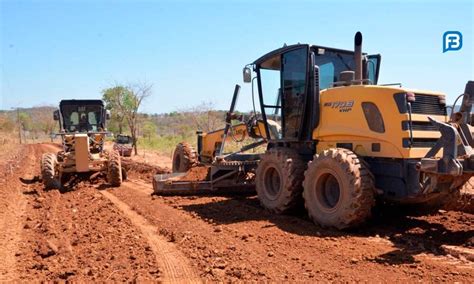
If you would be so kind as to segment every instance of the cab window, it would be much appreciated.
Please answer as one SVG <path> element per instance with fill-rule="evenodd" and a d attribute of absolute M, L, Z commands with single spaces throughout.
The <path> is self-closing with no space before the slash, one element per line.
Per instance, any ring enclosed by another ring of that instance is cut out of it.
<path fill-rule="evenodd" d="M 269 129 L 271 139 L 280 139 L 285 138 L 292 139 L 299 138 L 302 126 L 304 113 L 304 108 L 306 104 L 307 67 L 308 59 L 308 46 L 302 46 L 286 52 L 282 54 L 277 54 L 259 65 L 259 79 L 260 89 L 262 93 L 260 95 L 262 107 L 267 119 L 267 125 Z"/>

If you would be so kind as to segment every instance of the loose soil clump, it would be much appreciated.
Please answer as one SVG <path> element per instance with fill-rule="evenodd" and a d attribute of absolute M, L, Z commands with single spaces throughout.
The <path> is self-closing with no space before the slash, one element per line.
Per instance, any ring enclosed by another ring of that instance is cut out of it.
<path fill-rule="evenodd" d="M 173 180 L 180 181 L 187 181 L 192 182 L 203 181 L 208 180 L 208 179 L 210 172 L 210 167 L 208 166 L 198 166 L 192 168 L 188 170 L 184 176 L 173 178 Z"/>
<path fill-rule="evenodd" d="M 155 174 L 162 174 L 171 173 L 170 169 L 166 167 L 155 166 L 140 162 L 137 162 L 130 159 L 122 159 L 122 166 L 127 172 L 128 177 L 132 177 L 136 178 L 150 180 Z"/>

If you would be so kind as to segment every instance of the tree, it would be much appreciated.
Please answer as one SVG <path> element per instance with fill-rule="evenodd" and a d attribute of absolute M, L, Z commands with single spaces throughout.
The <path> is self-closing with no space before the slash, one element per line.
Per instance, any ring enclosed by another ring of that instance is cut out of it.
<path fill-rule="evenodd" d="M 15 129 L 15 123 L 14 119 L 10 118 L 7 114 L 8 113 L 2 113 L 4 114 L 0 114 L 0 131 L 13 132 Z"/>
<path fill-rule="evenodd" d="M 151 95 L 152 84 L 140 83 L 138 84 L 134 84 L 127 86 L 117 85 L 103 91 L 103 95 L 107 94 L 107 97 L 110 101 L 110 106 L 111 110 L 119 113 L 124 118 L 128 125 L 132 139 L 132 144 L 136 156 L 138 153 L 137 147 L 138 133 L 137 134 L 138 126 L 138 109 L 145 98 Z"/>
<path fill-rule="evenodd" d="M 128 95 L 129 91 L 126 87 L 122 86 L 114 86 L 116 87 L 109 88 L 102 91 L 102 98 L 106 103 L 106 108 L 111 111 L 111 122 L 117 124 L 119 134 L 123 134 L 123 130 L 125 115 L 120 108 L 117 103 L 117 98 L 122 98 Z"/>
<path fill-rule="evenodd" d="M 53 107 L 43 106 L 44 107 L 39 107 L 32 109 L 32 118 L 35 122 L 34 127 L 34 131 L 37 132 L 45 134 L 45 135 L 49 135 L 53 132 L 54 132 L 58 124 L 57 122 L 53 120 L 53 116 L 52 113 L 54 109 Z"/>
<path fill-rule="evenodd" d="M 224 116 L 221 112 L 215 110 L 214 104 L 211 102 L 203 102 L 197 106 L 191 108 L 185 109 L 181 109 L 180 112 L 191 118 L 192 124 L 194 124 L 196 128 L 205 132 L 209 132 L 221 127 Z"/>
<path fill-rule="evenodd" d="M 157 131 L 157 127 L 155 123 L 151 121 L 146 121 L 143 126 L 142 130 L 143 132 L 143 136 L 148 138 L 149 142 L 151 139 L 151 138 L 155 137 Z"/>

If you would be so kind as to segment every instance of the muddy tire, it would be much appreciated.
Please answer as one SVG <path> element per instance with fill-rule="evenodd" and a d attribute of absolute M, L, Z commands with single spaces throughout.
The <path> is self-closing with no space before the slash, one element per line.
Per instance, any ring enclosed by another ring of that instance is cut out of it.
<path fill-rule="evenodd" d="M 128 177 L 127 171 L 126 171 L 125 167 L 122 167 L 122 181 L 126 181 Z"/>
<path fill-rule="evenodd" d="M 375 204 L 374 189 L 374 178 L 365 164 L 350 150 L 338 148 L 326 150 L 323 153 L 315 155 L 313 160 L 309 163 L 308 168 L 305 173 L 303 197 L 306 209 L 310 218 L 316 223 L 324 227 L 333 227 L 339 229 L 343 229 L 355 227 L 366 221 L 370 217 L 372 208 Z"/>
<path fill-rule="evenodd" d="M 110 185 L 114 187 L 118 187 L 121 185 L 122 181 L 122 174 L 121 159 L 120 154 L 116 151 L 110 151 L 109 156 L 107 168 L 107 178 Z"/>
<path fill-rule="evenodd" d="M 46 153 L 42 155 L 41 164 L 41 171 L 43 184 L 44 184 L 46 189 L 50 189 L 59 188 L 60 185 L 56 174 L 57 156 L 53 153 Z"/>
<path fill-rule="evenodd" d="M 172 172 L 176 173 L 177 172 L 187 172 L 191 168 L 198 164 L 198 158 L 196 150 L 189 144 L 185 142 L 182 142 L 177 145 L 173 154 L 172 168 Z"/>
<path fill-rule="evenodd" d="M 259 163 L 256 173 L 256 189 L 261 205 L 269 211 L 280 214 L 285 212 L 295 207 L 301 200 L 301 194 L 303 189 L 302 185 L 306 164 L 300 156 L 294 151 L 290 149 L 280 148 L 274 148 L 267 151 L 262 157 Z"/>

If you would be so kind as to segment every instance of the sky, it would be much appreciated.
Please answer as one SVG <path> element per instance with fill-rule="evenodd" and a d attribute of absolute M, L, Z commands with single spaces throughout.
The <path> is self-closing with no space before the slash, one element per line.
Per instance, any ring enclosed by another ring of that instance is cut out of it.
<path fill-rule="evenodd" d="M 61 99 L 74 98 L 100 98 L 102 89 L 118 84 L 148 83 L 153 85 L 152 93 L 140 110 L 149 113 L 161 113 L 187 109 L 208 102 L 218 109 L 228 109 L 235 84 L 241 84 L 242 88 L 237 109 L 243 111 L 251 110 L 251 87 L 242 81 L 242 67 L 262 55 L 286 44 L 307 43 L 352 50 L 354 33 L 363 32 L 363 52 L 382 55 L 379 83 L 402 83 L 404 87 L 434 90 L 447 94 L 449 102 L 463 92 L 466 82 L 474 79 L 474 1 L 297 1 L 113 1 L 109 0 L 85 1 L 24 1 L 0 0 L 0 109 L 58 104 Z M 458 51 L 443 52 L 442 35 L 447 31 L 460 31 L 463 36 L 463 48 Z"/>

